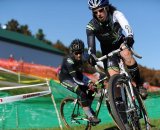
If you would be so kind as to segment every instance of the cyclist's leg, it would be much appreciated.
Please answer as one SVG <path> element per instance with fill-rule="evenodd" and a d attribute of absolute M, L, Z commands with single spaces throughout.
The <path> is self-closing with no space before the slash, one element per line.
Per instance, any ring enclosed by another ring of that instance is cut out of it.
<path fill-rule="evenodd" d="M 100 120 L 94 117 L 90 109 L 89 102 L 87 101 L 89 101 L 85 92 L 83 91 L 87 89 L 84 87 L 86 86 L 80 86 L 73 81 L 75 80 L 69 79 L 65 80 L 64 79 L 61 83 L 61 84 L 71 91 L 75 93 L 79 96 L 82 107 L 85 113 L 90 120 L 91 122 L 95 123 L 99 123 L 100 121 Z M 81 88 L 85 88 L 84 90 L 81 90 Z"/>
<path fill-rule="evenodd" d="M 88 89 L 88 86 L 80 86 L 81 90 L 85 93 L 86 93 L 86 94 L 88 101 L 88 105 L 90 109 L 89 112 L 90 110 L 93 116 L 96 116 L 96 114 L 92 108 L 91 105 L 92 107 L 92 103 L 95 96 L 95 92 Z M 90 80 L 88 77 L 84 76 L 83 78 L 83 82 L 88 83 Z M 87 107 L 87 109 L 88 109 L 88 108 Z"/>
<path fill-rule="evenodd" d="M 128 49 L 123 50 L 121 53 L 120 53 L 123 59 L 125 64 L 126 64 L 129 71 L 133 79 L 136 83 L 138 85 L 143 83 L 141 81 L 140 78 L 141 80 L 140 75 L 138 65 L 133 56 L 132 55 L 131 51 Z M 123 44 L 122 46 L 124 46 Z"/>
<path fill-rule="evenodd" d="M 95 93 L 94 95 L 95 92 L 91 90 L 89 90 L 88 86 L 80 86 L 80 88 L 85 94 L 86 92 L 86 94 L 88 101 L 90 107 L 92 103 L 92 102 L 94 98 Z M 84 75 L 83 77 L 83 81 L 86 85 L 87 84 L 92 81 L 90 80 L 92 79 L 90 79 L 86 76 Z"/>
<path fill-rule="evenodd" d="M 108 59 L 106 65 L 106 67 L 110 77 L 116 74 L 119 74 L 120 70 L 119 72 L 118 58 L 119 60 L 118 56 L 115 55 L 109 58 Z M 118 87 L 116 91 L 117 98 L 118 98 L 120 93 L 120 89 Z"/>
<path fill-rule="evenodd" d="M 88 89 L 79 85 L 72 79 L 67 79 L 65 80 L 64 80 L 60 83 L 67 88 L 69 90 L 75 93 L 79 96 L 82 106 L 87 106 L 88 104 L 87 96 L 86 95 L 85 90 L 86 90 Z"/>
<path fill-rule="evenodd" d="M 136 84 L 137 88 L 141 95 L 144 100 L 147 96 L 147 92 L 146 88 L 143 87 L 143 82 L 142 82 L 140 74 L 138 65 L 136 61 L 132 55 L 131 51 L 130 51 L 127 49 L 126 49 L 122 51 L 121 54 L 121 55 L 124 60 L 125 64 L 126 64 L 129 71 L 131 75 L 133 80 Z"/>
<path fill-rule="evenodd" d="M 105 66 L 106 66 L 105 69 L 106 67 L 108 72 L 110 76 L 110 77 L 116 74 L 119 74 L 119 70 L 118 61 L 119 58 L 115 55 L 113 56 L 109 58 L 108 58 L 107 62 Z"/>

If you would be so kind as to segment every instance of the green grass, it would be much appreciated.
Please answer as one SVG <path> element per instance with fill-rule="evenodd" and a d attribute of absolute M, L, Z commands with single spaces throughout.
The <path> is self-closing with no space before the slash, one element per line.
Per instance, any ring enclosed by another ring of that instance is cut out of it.
<path fill-rule="evenodd" d="M 157 92 L 149 92 L 148 95 L 149 99 L 151 97 L 152 98 L 156 97 L 160 95 L 160 91 L 155 91 Z"/>
<path fill-rule="evenodd" d="M 118 128 L 112 123 L 108 124 L 100 124 L 96 126 L 94 126 L 93 125 L 92 130 L 118 130 Z M 159 126 L 160 122 L 160 119 L 156 119 L 158 120 L 151 120 L 151 124 L 153 125 L 151 129 L 154 130 L 160 130 L 160 124 Z M 59 128 L 34 128 L 32 129 L 24 129 L 27 130 L 62 130 Z M 71 129 L 63 128 L 63 130 L 83 130 L 86 128 L 84 127 L 78 126 L 80 127 L 69 128 Z M 25 130 L 23 129 L 15 129 L 18 130 Z"/>

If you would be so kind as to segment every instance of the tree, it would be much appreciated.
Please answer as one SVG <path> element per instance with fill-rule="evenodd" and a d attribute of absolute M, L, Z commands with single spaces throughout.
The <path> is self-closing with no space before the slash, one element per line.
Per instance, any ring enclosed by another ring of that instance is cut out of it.
<path fill-rule="evenodd" d="M 21 25 L 19 29 L 19 32 L 23 34 L 28 36 L 32 36 L 31 32 L 28 27 L 28 25 Z"/>
<path fill-rule="evenodd" d="M 38 29 L 38 32 L 36 34 L 36 38 L 43 41 L 45 40 L 45 34 L 43 33 L 43 29 Z"/>
<path fill-rule="evenodd" d="M 102 55 L 103 54 L 99 51 L 96 51 L 96 55 L 97 57 L 101 57 Z"/>
<path fill-rule="evenodd" d="M 69 48 L 65 46 L 64 45 L 60 40 L 56 40 L 58 41 L 54 44 L 53 43 L 53 47 L 54 47 L 62 51 L 67 54 L 69 53 Z"/>
<path fill-rule="evenodd" d="M 17 20 L 11 19 L 12 20 L 8 21 L 7 25 L 6 23 L 7 28 L 6 29 L 11 31 L 18 32 L 19 28 L 19 24 Z"/>

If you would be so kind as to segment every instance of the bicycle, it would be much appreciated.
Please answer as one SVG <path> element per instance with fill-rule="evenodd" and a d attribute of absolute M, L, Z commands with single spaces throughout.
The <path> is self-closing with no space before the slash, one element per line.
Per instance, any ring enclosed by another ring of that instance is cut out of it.
<path fill-rule="evenodd" d="M 117 127 L 121 130 L 141 130 L 145 126 L 145 130 L 150 130 L 151 126 L 149 120 L 145 106 L 142 99 L 140 95 L 134 86 L 131 80 L 131 77 L 127 71 L 123 62 L 122 58 L 119 55 L 119 62 L 120 74 L 113 75 L 109 80 L 109 84 L 108 89 L 102 87 L 100 93 L 100 97 L 99 97 L 95 113 L 97 117 L 100 110 L 103 99 L 106 97 L 106 104 L 110 114 L 112 117 Z M 63 99 L 60 106 L 60 114 L 62 119 L 64 123 L 67 128 L 81 124 L 86 126 L 85 130 L 90 130 L 92 125 L 84 114 L 80 103 L 78 98 L 75 98 L 70 97 Z M 115 50 L 108 54 L 99 58 L 97 58 L 94 54 L 93 56 L 97 63 L 96 68 L 101 65 L 97 62 L 100 62 L 114 55 L 118 55 L 124 48 L 120 48 L 120 49 Z M 134 52 L 132 48 L 131 49 L 132 52 L 136 57 L 141 58 L 139 55 Z M 105 79 L 100 79 L 97 83 L 97 84 L 103 82 L 104 80 Z M 117 91 L 119 91 L 119 95 L 117 98 Z M 142 127 L 142 123 L 143 124 L 145 125 Z M 119 98 L 121 100 L 116 100 Z M 67 110 L 67 113 L 64 112 Z"/>
<path fill-rule="evenodd" d="M 97 58 L 94 56 L 93 56 L 98 63 L 98 61 L 102 61 L 105 59 L 114 55 L 118 55 L 119 59 L 119 63 L 120 73 L 115 75 L 111 76 L 109 80 L 108 92 L 110 108 L 111 108 L 111 112 L 113 116 L 116 123 L 120 130 L 141 130 L 144 128 L 145 130 L 149 130 L 151 129 L 151 125 L 149 120 L 145 106 L 141 97 L 139 93 L 133 83 L 131 77 L 127 71 L 123 61 L 119 54 L 122 50 L 126 49 L 126 47 L 124 47 L 113 51 L 107 55 L 105 55 L 99 58 Z M 133 55 L 137 57 L 138 58 L 143 58 L 137 54 L 132 48 L 128 48 L 132 51 Z M 126 44 L 126 42 L 122 43 L 125 44 Z M 118 91 L 118 96 L 117 94 Z"/>
<path fill-rule="evenodd" d="M 61 119 L 62 119 L 64 123 L 67 128 L 70 128 L 74 126 L 74 127 L 78 125 L 79 126 L 80 124 L 84 126 L 85 126 L 85 130 L 90 130 L 92 126 L 96 125 L 94 124 L 93 124 L 89 121 L 87 117 L 84 113 L 83 108 L 82 110 L 81 104 L 79 100 L 78 95 L 77 98 L 69 97 L 65 98 L 61 101 L 60 108 L 60 113 Z M 101 79 L 97 81 L 95 85 L 101 84 L 102 86 L 98 89 L 100 89 L 100 96 L 99 96 L 96 109 L 95 114 L 96 118 L 98 115 L 104 98 L 107 93 L 106 89 L 105 88 L 103 83 L 108 77 L 106 76 Z M 109 105 L 107 101 L 106 104 L 109 110 Z"/>

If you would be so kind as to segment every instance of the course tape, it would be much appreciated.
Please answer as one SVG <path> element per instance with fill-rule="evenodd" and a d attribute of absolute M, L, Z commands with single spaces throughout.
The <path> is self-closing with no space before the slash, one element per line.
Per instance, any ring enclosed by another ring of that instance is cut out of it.
<path fill-rule="evenodd" d="M 10 70 L 0 67 L 0 70 L 11 73 L 17 75 L 19 75 L 15 72 Z"/>
<path fill-rule="evenodd" d="M 8 87 L 4 87 L 0 88 L 0 92 L 2 90 L 8 90 L 20 88 L 25 88 L 32 87 L 36 87 L 44 85 L 49 85 L 46 83 L 41 83 L 41 84 L 27 85 L 20 86 Z"/>
<path fill-rule="evenodd" d="M 51 91 L 47 90 L 48 91 L 44 91 L 38 92 L 30 93 L 18 95 L 5 97 L 4 98 L 0 98 L 0 104 L 3 104 L 17 101 L 24 100 L 28 99 L 42 96 L 46 95 L 51 94 Z"/>

